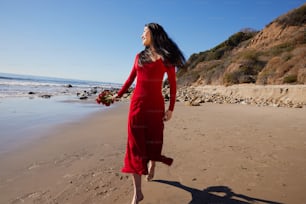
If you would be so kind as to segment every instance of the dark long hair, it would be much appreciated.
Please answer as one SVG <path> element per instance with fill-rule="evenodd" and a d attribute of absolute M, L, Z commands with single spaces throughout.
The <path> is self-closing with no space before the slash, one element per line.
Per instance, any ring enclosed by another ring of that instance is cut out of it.
<path fill-rule="evenodd" d="M 166 66 L 175 66 L 179 68 L 183 66 L 185 63 L 185 58 L 183 54 L 179 48 L 174 41 L 170 38 L 168 36 L 163 27 L 156 23 L 150 23 L 145 25 L 150 31 L 152 40 L 153 40 L 153 45 L 156 52 L 158 54 L 161 56 Z M 151 62 L 151 55 L 149 47 L 147 47 L 142 51 L 141 51 L 139 55 L 139 59 L 138 63 L 141 65 Z"/>

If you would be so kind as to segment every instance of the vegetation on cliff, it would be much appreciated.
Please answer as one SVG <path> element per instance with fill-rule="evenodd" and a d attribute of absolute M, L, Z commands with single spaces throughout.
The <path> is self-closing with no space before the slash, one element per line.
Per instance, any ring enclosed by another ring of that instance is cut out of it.
<path fill-rule="evenodd" d="M 222 85 L 228 85 L 244 83 L 269 84 L 283 84 L 287 83 L 294 84 L 306 84 L 306 65 L 305 61 L 306 55 L 306 18 L 306 3 L 304 5 L 284 15 L 279 17 L 269 24 L 262 31 L 257 31 L 253 29 L 244 29 L 236 33 L 223 42 L 212 49 L 191 55 L 184 68 L 180 69 L 177 73 L 179 85 L 201 84 Z"/>

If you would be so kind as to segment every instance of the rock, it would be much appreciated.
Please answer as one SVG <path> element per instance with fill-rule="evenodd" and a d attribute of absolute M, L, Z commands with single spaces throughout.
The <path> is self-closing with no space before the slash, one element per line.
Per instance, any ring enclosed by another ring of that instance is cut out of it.
<path fill-rule="evenodd" d="M 39 96 L 42 98 L 47 98 L 45 99 L 51 98 L 52 95 L 46 94 L 42 95 Z"/>
<path fill-rule="evenodd" d="M 88 98 L 88 96 L 82 96 L 78 98 L 81 100 L 89 99 Z"/>
<path fill-rule="evenodd" d="M 84 93 L 77 93 L 77 95 L 81 101 L 82 100 L 88 99 L 89 96 L 91 96 L 91 94 L 85 90 L 85 91 L 82 92 Z"/>
<path fill-rule="evenodd" d="M 72 88 L 73 86 L 70 84 L 65 85 L 64 87 L 68 88 Z"/>
<path fill-rule="evenodd" d="M 296 104 L 292 107 L 295 108 L 303 108 L 303 105 L 301 104 Z"/>
<path fill-rule="evenodd" d="M 190 103 L 192 104 L 190 105 L 195 106 L 200 106 L 200 103 L 198 101 L 194 101 Z"/>
<path fill-rule="evenodd" d="M 92 89 L 91 87 L 90 93 L 93 94 L 97 94 L 98 90 L 97 92 L 98 87 L 93 87 Z"/>

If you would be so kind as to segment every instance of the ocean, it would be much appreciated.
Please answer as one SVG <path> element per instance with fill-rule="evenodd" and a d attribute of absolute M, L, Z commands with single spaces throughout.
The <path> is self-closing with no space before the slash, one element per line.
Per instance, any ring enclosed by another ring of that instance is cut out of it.
<path fill-rule="evenodd" d="M 0 98 L 6 97 L 10 97 L 29 96 L 30 91 L 35 94 L 48 94 L 53 96 L 60 95 L 69 95 L 84 91 L 84 90 L 88 90 L 93 87 L 101 87 L 110 89 L 113 88 L 118 88 L 122 85 L 118 83 L 112 83 L 92 81 L 85 80 L 69 79 L 49 77 L 39 76 L 24 75 L 4 73 L 0 73 Z"/>
<path fill-rule="evenodd" d="M 86 100 L 80 100 L 78 95 L 79 93 L 90 92 L 93 88 L 98 87 L 96 95 L 98 94 L 100 89 L 107 89 L 120 88 L 121 84 L 81 80 L 46 77 L 0 73 L 0 155 L 10 151 L 32 141 L 36 138 L 43 136 L 47 131 L 51 131 L 56 125 L 78 121 L 92 113 L 103 111 L 116 106 L 116 103 L 108 107 L 95 103 L 95 94 Z M 42 97 L 47 95 L 51 97 Z"/>

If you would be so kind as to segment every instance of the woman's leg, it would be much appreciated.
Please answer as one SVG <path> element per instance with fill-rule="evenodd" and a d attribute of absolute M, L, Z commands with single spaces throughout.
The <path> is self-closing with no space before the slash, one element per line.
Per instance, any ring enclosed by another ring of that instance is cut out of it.
<path fill-rule="evenodd" d="M 151 181 L 153 179 L 155 171 L 155 161 L 151 160 L 150 159 L 149 165 L 147 179 L 147 181 Z"/>
<path fill-rule="evenodd" d="M 144 199 L 144 197 L 142 193 L 141 186 L 141 175 L 137 174 L 133 174 L 133 180 L 134 190 L 134 194 L 132 202 L 132 204 L 137 204 Z"/>

